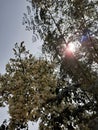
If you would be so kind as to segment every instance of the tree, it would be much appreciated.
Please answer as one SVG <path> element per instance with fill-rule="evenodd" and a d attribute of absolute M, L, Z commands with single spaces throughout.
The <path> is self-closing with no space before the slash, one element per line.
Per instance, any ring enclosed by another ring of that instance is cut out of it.
<path fill-rule="evenodd" d="M 16 128 L 27 128 L 27 123 L 29 120 L 32 121 L 37 121 L 40 116 L 40 112 L 41 114 L 43 110 L 42 105 L 49 97 L 55 97 L 55 93 L 54 92 L 56 88 L 56 81 L 57 83 L 56 74 L 55 75 L 54 72 L 55 64 L 46 60 L 42 58 L 37 59 L 30 54 L 28 50 L 27 52 L 23 42 L 22 41 L 20 45 L 19 46 L 16 42 L 15 46 L 14 51 L 15 58 L 11 58 L 9 62 L 6 66 L 6 73 L 0 77 L 1 88 L 0 89 L 0 94 L 2 97 L 3 102 L 5 101 L 9 106 L 9 113 L 11 117 L 9 126 L 11 130 L 13 130 Z"/>
<path fill-rule="evenodd" d="M 9 127 L 13 130 L 18 127 L 19 128 L 27 127 L 27 121 L 37 121 L 40 117 L 40 124 L 39 126 L 40 130 L 61 130 L 65 129 L 72 130 L 78 129 L 83 130 L 89 130 L 89 127 L 96 130 L 97 126 L 92 124 L 97 122 L 98 110 L 98 74 L 97 70 L 98 66 L 98 60 L 97 29 L 96 31 L 97 23 L 97 14 L 98 12 L 96 6 L 98 3 L 97 1 L 92 2 L 87 0 L 56 0 L 58 1 L 52 0 L 36 0 L 38 1 L 32 0 L 33 1 L 27 0 L 32 3 L 32 7 L 27 6 L 28 14 L 25 13 L 23 19 L 23 24 L 26 24 L 26 29 L 29 30 L 33 29 L 34 34 L 33 38 L 40 36 L 43 40 L 43 45 L 42 49 L 43 53 L 48 54 L 52 57 L 48 60 L 41 58 L 37 59 L 30 54 L 26 49 L 22 41 L 21 45 L 16 44 L 14 49 L 15 58 L 11 58 L 9 62 L 6 66 L 6 73 L 0 76 L 0 89 L 1 103 L 5 102 L 9 104 L 9 112 L 11 117 Z M 75 52 L 70 51 L 69 46 L 70 42 L 75 42 L 77 47 Z M 68 39 L 69 33 L 71 35 Z M 90 119 L 92 123 L 89 124 Z M 33 15 L 31 8 L 33 9 Z"/>
<path fill-rule="evenodd" d="M 43 45 L 43 53 L 49 53 L 57 63 L 58 67 L 60 67 L 60 72 L 59 76 L 60 78 L 58 82 L 65 82 L 67 81 L 69 85 L 66 85 L 58 83 L 57 99 L 54 99 L 54 102 L 49 100 L 51 105 L 55 107 L 55 109 L 59 107 L 55 103 L 56 101 L 59 102 L 59 106 L 64 101 L 65 105 L 63 111 L 60 107 L 60 111 L 52 115 L 53 109 L 52 112 L 47 114 L 48 116 L 50 113 L 50 121 L 44 118 L 45 122 L 41 125 L 42 129 L 62 129 L 66 128 L 71 129 L 76 129 L 71 127 L 77 124 L 80 129 L 89 129 L 85 127 L 87 126 L 90 119 L 98 116 L 98 110 L 97 112 L 98 102 L 98 88 L 97 86 L 98 74 L 97 70 L 98 66 L 98 47 L 97 43 L 98 41 L 97 36 L 98 30 L 96 29 L 98 26 L 97 21 L 98 17 L 97 13 L 98 13 L 97 7 L 98 3 L 97 1 L 79 0 L 63 0 L 59 1 L 51 0 L 43 1 L 45 0 L 31 0 L 32 6 L 35 12 L 31 20 L 32 10 L 28 15 L 24 15 L 25 20 L 24 22 L 28 28 L 28 30 L 33 28 L 33 32 L 37 35 L 39 33 L 44 42 Z M 65 50 L 68 46 L 70 42 L 74 42 L 78 46 L 77 51 L 65 54 Z M 94 113 L 90 116 L 90 114 L 86 114 L 90 111 Z M 72 121 L 75 124 L 67 124 Z M 47 108 L 47 111 L 50 112 L 49 108 Z M 78 104 L 74 107 L 74 103 Z M 72 36 L 68 38 L 69 34 Z M 73 100 L 72 95 L 74 95 L 74 99 Z M 45 124 L 49 124 L 46 126 L 45 128 Z M 65 126 L 62 128 L 62 124 Z M 65 47 L 61 45 L 65 45 Z M 57 100 L 58 98 L 59 96 L 59 100 Z M 69 107 L 71 103 L 71 107 Z M 71 84 L 70 82 L 71 79 Z M 63 113 L 63 118 L 62 116 Z"/>
<path fill-rule="evenodd" d="M 96 6 L 98 2 L 90 2 L 82 0 L 81 2 L 78 0 L 70 1 L 72 0 L 64 1 L 53 1 L 49 0 L 45 1 L 41 0 L 42 1 L 36 1 L 36 4 L 34 3 L 35 1 L 32 1 L 32 4 L 35 10 L 34 16 L 30 19 L 32 15 L 32 13 L 29 13 L 29 17 L 28 18 L 26 14 L 24 15 L 25 21 L 23 22 L 27 24 L 28 29 L 33 29 L 34 34 L 38 34 L 38 31 L 41 37 L 44 41 L 43 48 L 43 52 L 50 53 L 54 58 L 56 60 L 63 63 L 62 64 L 61 69 L 64 69 L 63 66 L 68 68 L 65 70 L 69 71 L 71 78 L 78 79 L 80 80 L 79 76 L 83 79 L 82 80 L 77 82 L 81 82 L 84 81 L 85 85 L 88 81 L 88 85 L 93 83 L 95 79 L 94 77 L 89 79 L 87 75 L 85 74 L 85 70 L 89 70 L 87 66 L 87 69 L 85 64 L 90 63 L 90 67 L 91 66 L 92 66 L 93 61 L 97 63 L 98 63 L 97 57 L 98 53 L 97 54 L 98 47 L 96 44 L 98 40 L 97 41 L 96 35 L 97 37 L 97 32 L 96 28 L 97 24 L 96 25 L 97 13 Z M 81 39 L 82 37 L 87 31 L 87 30 L 91 31 L 88 33 L 89 37 L 88 38 L 88 42 L 86 42 L 85 46 L 80 47 L 77 53 L 73 54 L 71 54 L 71 59 L 67 56 L 63 58 L 61 56 L 65 54 L 61 52 L 62 44 L 66 45 L 69 43 L 70 39 L 66 40 L 70 32 L 72 34 L 71 38 L 71 41 L 76 41 L 76 44 L 79 44 L 78 39 L 82 40 Z M 83 68 L 80 64 L 82 63 L 76 62 L 83 59 L 83 56 L 87 59 L 82 62 L 83 66 Z M 95 35 L 95 36 L 91 38 L 90 33 L 89 35 L 90 32 Z M 89 42 L 92 47 L 91 48 L 87 46 Z M 90 70 L 90 72 L 88 71 L 89 74 L 92 70 Z M 91 16 L 93 16 L 92 18 L 91 20 Z M 85 65 L 85 69 L 83 69 L 84 67 Z M 27 11 L 30 12 L 32 11 Z M 65 64 L 66 61 L 66 66 Z M 74 76 L 71 75 L 76 75 Z"/>

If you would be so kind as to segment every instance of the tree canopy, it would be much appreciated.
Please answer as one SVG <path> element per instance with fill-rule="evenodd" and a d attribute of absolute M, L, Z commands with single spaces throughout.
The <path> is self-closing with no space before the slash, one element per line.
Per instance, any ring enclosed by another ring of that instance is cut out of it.
<path fill-rule="evenodd" d="M 9 62 L 6 66 L 6 73 L 0 78 L 1 83 L 1 87 L 2 86 L 0 91 L 3 98 L 2 100 L 6 102 L 9 106 L 9 111 L 11 118 L 11 128 L 12 130 L 12 126 L 23 123 L 27 123 L 28 120 L 35 121 L 39 118 L 39 113 L 41 113 L 42 109 L 41 105 L 44 104 L 45 100 L 46 100 L 50 97 L 55 97 L 55 93 L 54 92 L 56 88 L 56 75 L 54 71 L 55 65 L 55 64 L 43 59 L 44 58 L 36 59 L 30 54 L 29 53 L 26 49 L 22 42 L 19 46 L 16 42 L 16 44 L 14 49 L 15 58 L 11 58 Z"/>
<path fill-rule="evenodd" d="M 38 38 L 40 37 L 43 41 L 42 51 L 46 57 L 37 59 L 30 54 L 26 49 L 23 42 L 20 45 L 16 44 L 14 50 L 15 58 L 11 58 L 9 62 L 6 66 L 6 73 L 0 77 L 0 90 L 1 98 L 0 102 L 2 106 L 5 101 L 9 106 L 9 112 L 11 117 L 10 122 L 10 128 L 14 130 L 17 126 L 22 127 L 26 127 L 28 121 L 36 121 L 40 118 L 39 130 L 64 130 L 66 129 L 73 130 L 87 130 L 91 129 L 95 130 L 98 129 L 97 123 L 98 121 L 98 57 L 98 20 L 98 2 L 90 0 L 45 0 L 28 0 L 31 4 L 31 6 L 27 6 L 27 15 L 25 12 L 23 18 L 23 23 L 26 27 L 26 30 L 33 30 L 33 38 Z M 70 49 L 70 44 L 74 44 L 75 48 L 74 51 Z M 49 54 L 50 58 L 47 57 Z"/>
<path fill-rule="evenodd" d="M 94 106 L 93 112 L 96 118 L 97 114 L 97 95 L 98 90 L 97 88 L 98 74 L 97 70 L 98 66 L 98 44 L 97 46 L 98 38 L 97 40 L 98 34 L 98 29 L 97 31 L 98 24 L 98 20 L 97 22 L 98 16 L 98 10 L 97 5 L 98 7 L 98 3 L 97 1 L 85 0 L 79 1 L 81 0 L 49 0 L 45 1 L 41 0 L 36 1 L 32 0 L 33 1 L 28 1 L 32 3 L 33 10 L 34 9 L 36 9 L 34 14 L 32 18 L 36 19 L 33 23 L 31 19 L 29 19 L 31 15 L 31 14 L 28 15 L 26 25 L 31 29 L 30 27 L 38 27 L 37 29 L 37 33 L 33 30 L 34 34 L 40 34 L 40 36 L 43 40 L 43 45 L 42 49 L 43 53 L 47 53 L 51 55 L 56 62 L 58 66 L 60 69 L 59 71 L 60 81 L 62 80 L 66 82 L 70 85 L 72 86 L 74 85 L 78 87 L 68 87 L 68 91 L 70 91 L 70 97 L 71 101 L 67 102 L 72 104 L 73 98 L 72 100 L 71 94 L 72 94 L 76 97 L 77 97 L 75 92 L 79 89 L 77 93 L 78 96 L 80 100 L 79 99 L 80 104 L 79 105 L 77 102 L 77 111 L 81 109 L 83 114 L 86 110 L 85 106 L 90 103 L 90 108 L 94 105 Z M 86 124 L 89 124 L 84 119 L 80 119 L 80 117 L 76 116 L 76 117 L 71 115 L 73 114 L 69 112 L 68 117 L 72 116 L 71 119 L 67 118 L 67 120 L 65 124 L 70 120 L 74 120 L 78 121 L 79 118 L 80 122 L 84 123 L 84 125 L 86 130 Z M 68 52 L 66 49 L 70 43 L 70 42 L 74 43 L 76 47 L 76 48 L 75 52 Z M 63 90 L 63 85 L 58 85 L 58 91 L 62 90 L 62 98 L 63 100 L 64 96 L 68 98 L 68 95 L 64 93 L 66 89 Z M 84 96 L 85 94 L 89 95 L 91 99 L 90 100 L 86 97 Z M 84 94 L 82 96 L 78 95 L 80 93 Z M 85 103 L 88 99 L 89 103 Z M 71 111 L 70 108 L 67 110 Z M 66 109 L 65 113 L 68 112 Z M 82 102 L 84 104 L 80 105 Z M 85 128 L 80 128 L 80 129 L 84 129 Z M 32 24 L 28 24 L 28 22 L 30 23 Z M 95 104 L 92 103 L 96 102 Z M 66 114 L 65 117 L 67 117 Z M 94 118 L 93 115 L 92 118 Z M 70 82 L 71 79 L 71 84 Z M 83 97 L 82 99 L 80 98 Z"/>

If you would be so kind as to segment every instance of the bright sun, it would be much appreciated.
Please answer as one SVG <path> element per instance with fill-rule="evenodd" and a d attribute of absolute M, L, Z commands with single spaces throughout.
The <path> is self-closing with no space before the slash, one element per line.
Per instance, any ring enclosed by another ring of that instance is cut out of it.
<path fill-rule="evenodd" d="M 74 43 L 70 43 L 69 42 L 68 47 L 67 49 L 72 52 L 75 52 L 75 47 Z"/>
<path fill-rule="evenodd" d="M 65 44 L 62 44 L 60 49 L 59 50 L 60 53 L 63 57 L 68 56 L 69 56 L 75 53 L 76 49 L 76 45 L 75 42 L 72 42 L 67 45 Z"/>

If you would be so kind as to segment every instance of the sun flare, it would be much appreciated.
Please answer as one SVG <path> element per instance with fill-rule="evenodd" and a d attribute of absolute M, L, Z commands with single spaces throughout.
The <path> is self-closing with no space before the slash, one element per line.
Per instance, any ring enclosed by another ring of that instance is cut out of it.
<path fill-rule="evenodd" d="M 70 43 L 69 42 L 68 47 L 67 49 L 72 52 L 75 52 L 75 47 L 74 43 Z"/>

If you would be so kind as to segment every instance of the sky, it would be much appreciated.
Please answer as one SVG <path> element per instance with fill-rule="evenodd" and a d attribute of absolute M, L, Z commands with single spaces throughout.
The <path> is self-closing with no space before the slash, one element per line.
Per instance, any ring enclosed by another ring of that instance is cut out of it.
<path fill-rule="evenodd" d="M 0 73 L 3 74 L 5 73 L 5 66 L 8 62 L 11 57 L 13 57 L 13 53 L 12 49 L 13 49 L 16 42 L 18 43 L 22 43 L 20 42 L 24 41 L 26 46 L 28 50 L 35 55 L 41 54 L 40 53 L 40 48 L 41 44 L 39 42 L 35 43 L 32 43 L 32 31 L 25 31 L 25 26 L 22 25 L 22 23 L 23 13 L 26 12 L 26 6 L 30 4 L 25 0 L 0 0 Z M 0 108 L 0 124 L 2 123 L 5 117 L 9 118 L 8 117 L 8 112 L 7 114 L 8 108 Z M 35 129 L 33 130 L 37 130 L 38 125 L 35 124 L 30 130 L 32 130 L 33 127 Z"/>
<path fill-rule="evenodd" d="M 30 4 L 25 0 L 0 0 L 0 73 L 4 73 L 5 71 L 5 66 L 8 62 L 8 61 L 13 55 L 12 47 L 13 49 L 16 42 L 20 44 L 23 40 L 24 41 L 27 48 L 28 49 L 35 55 L 41 52 L 39 51 L 41 47 L 40 47 L 39 43 L 32 43 L 32 31 L 26 31 L 24 26 L 22 24 L 23 13 L 26 12 L 26 6 Z"/>

